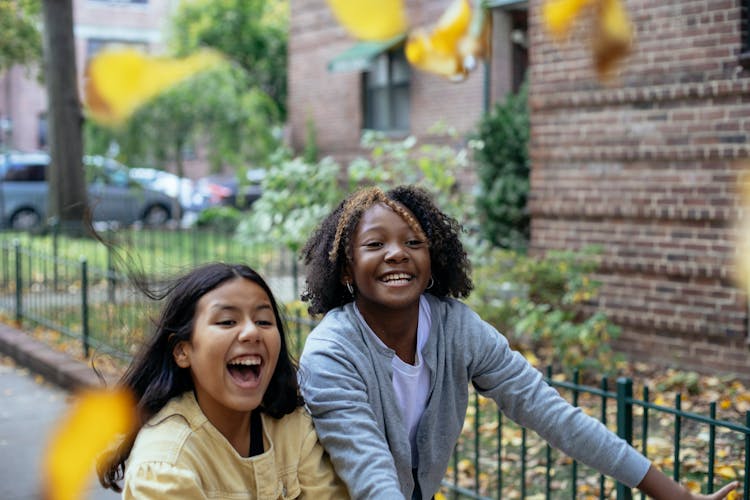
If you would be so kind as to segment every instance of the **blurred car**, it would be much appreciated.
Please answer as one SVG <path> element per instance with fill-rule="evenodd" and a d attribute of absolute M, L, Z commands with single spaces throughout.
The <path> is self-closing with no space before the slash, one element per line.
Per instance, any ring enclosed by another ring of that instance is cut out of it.
<path fill-rule="evenodd" d="M 246 174 L 246 180 L 240 184 L 238 177 L 231 175 L 212 175 L 201 178 L 196 181 L 196 190 L 207 201 L 209 205 L 222 205 L 231 206 L 243 209 L 248 208 L 262 195 L 262 181 L 265 175 L 265 170 L 261 169 L 249 169 Z"/>
<path fill-rule="evenodd" d="M 178 176 L 172 173 L 157 169 L 141 167 L 135 167 L 128 170 L 130 177 L 147 188 L 162 192 L 171 197 L 179 200 L 180 205 L 183 212 L 199 211 L 207 205 L 207 197 L 196 190 L 195 182 L 191 179 Z"/>
<path fill-rule="evenodd" d="M 175 199 L 160 192 L 149 189 L 131 180 L 126 167 L 112 159 L 94 156 L 83 157 L 87 182 L 88 202 L 92 212 L 93 221 L 112 221 L 124 224 L 130 224 L 140 221 L 147 225 L 160 225 L 179 215 L 179 206 Z M 48 190 L 47 173 L 51 160 L 47 153 L 19 153 L 15 154 L 0 155 L 0 225 L 16 229 L 29 229 L 42 225 L 47 216 Z"/>

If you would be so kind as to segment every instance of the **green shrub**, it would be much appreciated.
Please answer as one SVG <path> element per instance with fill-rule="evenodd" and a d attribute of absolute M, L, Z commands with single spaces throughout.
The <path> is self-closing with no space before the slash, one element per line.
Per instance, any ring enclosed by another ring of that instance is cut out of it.
<path fill-rule="evenodd" d="M 529 188 L 529 171 L 530 165 L 528 151 L 529 129 L 529 120 L 526 84 L 515 94 L 509 94 L 504 102 L 497 102 L 492 110 L 483 117 L 470 143 L 476 165 L 479 182 L 476 201 L 482 236 L 496 246 L 517 250 L 523 250 L 527 247 L 530 231 L 530 222 L 527 206 L 527 200 Z"/>
<path fill-rule="evenodd" d="M 538 358 L 540 365 L 566 369 L 577 369 L 608 374 L 614 373 L 617 363 L 621 358 L 613 354 L 610 344 L 620 333 L 619 327 L 612 323 L 602 311 L 593 311 L 593 301 L 597 296 L 599 285 L 591 276 L 597 267 L 598 249 L 590 248 L 580 252 L 562 251 L 551 251 L 543 258 L 533 258 L 517 252 L 484 246 L 473 257 L 475 278 L 475 290 L 466 301 L 481 317 L 499 329 L 521 350 L 528 350 Z"/>
<path fill-rule="evenodd" d="M 215 229 L 215 230 L 228 233 L 233 233 L 243 217 L 243 212 L 234 207 L 228 206 L 213 206 L 202 210 L 198 216 L 196 223 L 198 227 Z"/>

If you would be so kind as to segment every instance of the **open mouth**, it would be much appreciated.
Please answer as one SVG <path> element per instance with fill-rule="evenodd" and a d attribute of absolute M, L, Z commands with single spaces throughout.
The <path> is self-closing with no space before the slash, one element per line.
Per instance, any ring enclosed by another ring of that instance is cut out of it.
<path fill-rule="evenodd" d="M 414 278 L 412 275 L 405 273 L 392 273 L 384 276 L 380 278 L 380 281 L 387 284 L 394 285 L 405 284 L 409 282 Z"/>
<path fill-rule="evenodd" d="M 255 382 L 261 377 L 262 357 L 255 355 L 249 355 L 236 358 L 227 363 L 227 369 L 232 378 L 239 383 L 245 384 Z"/>

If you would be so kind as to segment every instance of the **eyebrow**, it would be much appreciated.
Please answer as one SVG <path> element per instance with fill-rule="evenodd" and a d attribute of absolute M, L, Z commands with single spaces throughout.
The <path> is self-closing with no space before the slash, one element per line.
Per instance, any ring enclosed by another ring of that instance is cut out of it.
<path fill-rule="evenodd" d="M 232 311 L 241 309 L 241 307 L 236 305 L 223 303 L 218 303 L 210 306 L 209 311 L 219 311 L 230 310 Z M 262 303 L 255 307 L 254 310 L 256 312 L 266 310 L 273 310 L 273 309 L 270 303 Z"/>

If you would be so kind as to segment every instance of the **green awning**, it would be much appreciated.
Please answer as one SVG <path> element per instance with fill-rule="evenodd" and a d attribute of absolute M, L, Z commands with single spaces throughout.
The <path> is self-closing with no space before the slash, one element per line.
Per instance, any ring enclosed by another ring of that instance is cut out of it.
<path fill-rule="evenodd" d="M 359 42 L 349 48 L 328 62 L 328 71 L 333 72 L 363 71 L 367 70 L 372 61 L 382 53 L 394 47 L 405 39 L 405 35 L 400 35 L 391 39 L 380 42 Z"/>

